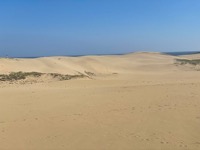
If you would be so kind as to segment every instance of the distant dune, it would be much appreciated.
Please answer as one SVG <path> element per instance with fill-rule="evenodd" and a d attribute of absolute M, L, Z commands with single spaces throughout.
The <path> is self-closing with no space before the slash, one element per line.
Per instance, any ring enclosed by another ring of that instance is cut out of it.
<path fill-rule="evenodd" d="M 200 59 L 200 54 L 192 54 L 190 55 L 183 55 L 180 57 L 184 58 L 195 59 Z"/>
<path fill-rule="evenodd" d="M 175 56 L 165 55 L 160 53 L 140 52 L 132 53 L 124 55 L 116 55 L 94 56 L 68 57 L 62 57 L 64 56 L 56 57 L 48 57 L 36 58 L 32 59 L 30 58 L 26 59 L 14 58 L 11 59 L 7 58 L 0 58 L 0 73 L 5 73 L 21 71 L 25 72 L 29 72 L 33 71 L 45 73 L 53 73 L 70 74 L 85 73 L 85 71 L 94 72 L 92 73 L 99 74 L 124 73 L 135 73 L 138 71 L 153 71 L 158 70 L 156 71 L 167 70 L 173 68 L 174 59 L 176 58 Z"/>

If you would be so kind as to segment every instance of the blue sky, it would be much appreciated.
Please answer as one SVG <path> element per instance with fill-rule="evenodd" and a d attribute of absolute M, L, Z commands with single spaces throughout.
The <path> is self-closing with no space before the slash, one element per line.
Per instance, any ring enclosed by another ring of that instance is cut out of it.
<path fill-rule="evenodd" d="M 200 0 L 0 0 L 0 55 L 3 56 L 7 55 L 12 57 L 35 56 L 64 55 L 100 54 L 123 53 L 141 50 L 144 51 L 200 51 Z"/>

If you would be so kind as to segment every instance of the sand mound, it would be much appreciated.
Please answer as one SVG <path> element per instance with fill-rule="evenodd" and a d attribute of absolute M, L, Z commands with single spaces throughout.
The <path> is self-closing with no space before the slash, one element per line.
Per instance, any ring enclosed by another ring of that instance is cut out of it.
<path fill-rule="evenodd" d="M 0 72 L 1 74 L 5 73 L 22 71 L 23 72 L 33 72 L 50 73 L 54 73 L 67 74 L 76 75 L 80 73 L 85 74 L 85 72 L 89 72 L 97 74 L 101 74 L 124 73 L 134 73 L 138 71 L 155 71 L 172 69 L 173 67 L 175 57 L 169 55 L 165 55 L 160 53 L 153 53 L 142 52 L 138 53 L 134 53 L 123 55 L 116 55 L 94 56 L 70 57 L 46 57 L 31 59 L 21 59 L 15 58 L 11 59 L 7 58 L 0 58 Z"/>
<path fill-rule="evenodd" d="M 190 59 L 200 59 L 200 54 L 192 54 L 190 55 L 183 55 L 179 57 Z"/>

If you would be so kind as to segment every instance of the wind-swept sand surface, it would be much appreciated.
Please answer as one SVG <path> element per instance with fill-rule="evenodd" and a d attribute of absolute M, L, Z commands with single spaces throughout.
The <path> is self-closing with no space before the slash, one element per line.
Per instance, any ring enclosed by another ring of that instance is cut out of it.
<path fill-rule="evenodd" d="M 63 81 L 41 79 L 36 83 L 0 82 L 0 150 L 162 150 L 200 150 L 200 71 L 187 65 L 175 64 L 178 57 L 154 53 L 133 53 L 133 54 L 114 56 L 95 56 L 73 57 L 55 57 L 31 59 L 0 59 L 0 74 L 4 74 L 18 71 L 29 72 L 33 71 L 47 73 L 76 74 L 89 72 L 96 74 L 89 78 L 85 78 Z M 189 56 L 191 58 L 197 58 L 197 56 Z M 187 56 L 183 56 L 179 58 L 186 58 Z"/>

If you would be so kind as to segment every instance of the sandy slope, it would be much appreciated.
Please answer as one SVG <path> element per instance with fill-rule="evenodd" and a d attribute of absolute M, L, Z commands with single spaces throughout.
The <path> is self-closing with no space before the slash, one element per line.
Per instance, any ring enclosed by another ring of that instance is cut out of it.
<path fill-rule="evenodd" d="M 84 73 L 84 71 L 88 71 L 93 72 L 97 74 L 101 74 L 124 73 L 132 73 L 136 71 L 158 70 L 159 72 L 162 68 L 166 70 L 168 66 L 174 67 L 172 66 L 175 57 L 167 55 L 163 55 L 158 53 L 148 53 L 142 52 L 144 53 L 136 53 L 124 55 L 101 56 L 94 56 L 72 57 L 47 57 L 32 59 L 10 59 L 0 58 L 0 73 L 5 73 L 19 71 L 23 71 L 28 72 L 33 71 L 49 73 L 56 72 L 54 73 L 72 74 L 76 74 L 79 72 Z M 165 66 L 165 68 L 162 67 Z"/>
<path fill-rule="evenodd" d="M 183 58 L 192 59 L 200 59 L 200 54 L 192 54 L 190 55 L 184 55 L 180 56 Z"/>
<path fill-rule="evenodd" d="M 176 57 L 154 53 L 136 53 L 134 54 L 115 56 L 89 56 L 72 58 L 68 57 L 58 57 L 31 59 L 21 59 L 17 60 L 3 59 L 0 60 L 0 72 L 5 73 L 13 71 L 28 71 L 51 72 L 68 73 L 75 74 L 78 72 L 91 71 L 98 75 L 93 79 L 85 79 L 65 81 L 56 81 L 32 84 L 14 84 L 0 83 L 0 150 L 64 150 L 68 149 L 73 150 L 131 150 L 135 149 L 142 150 L 200 150 L 200 72 L 193 70 L 187 71 L 174 65 L 174 60 Z"/>

